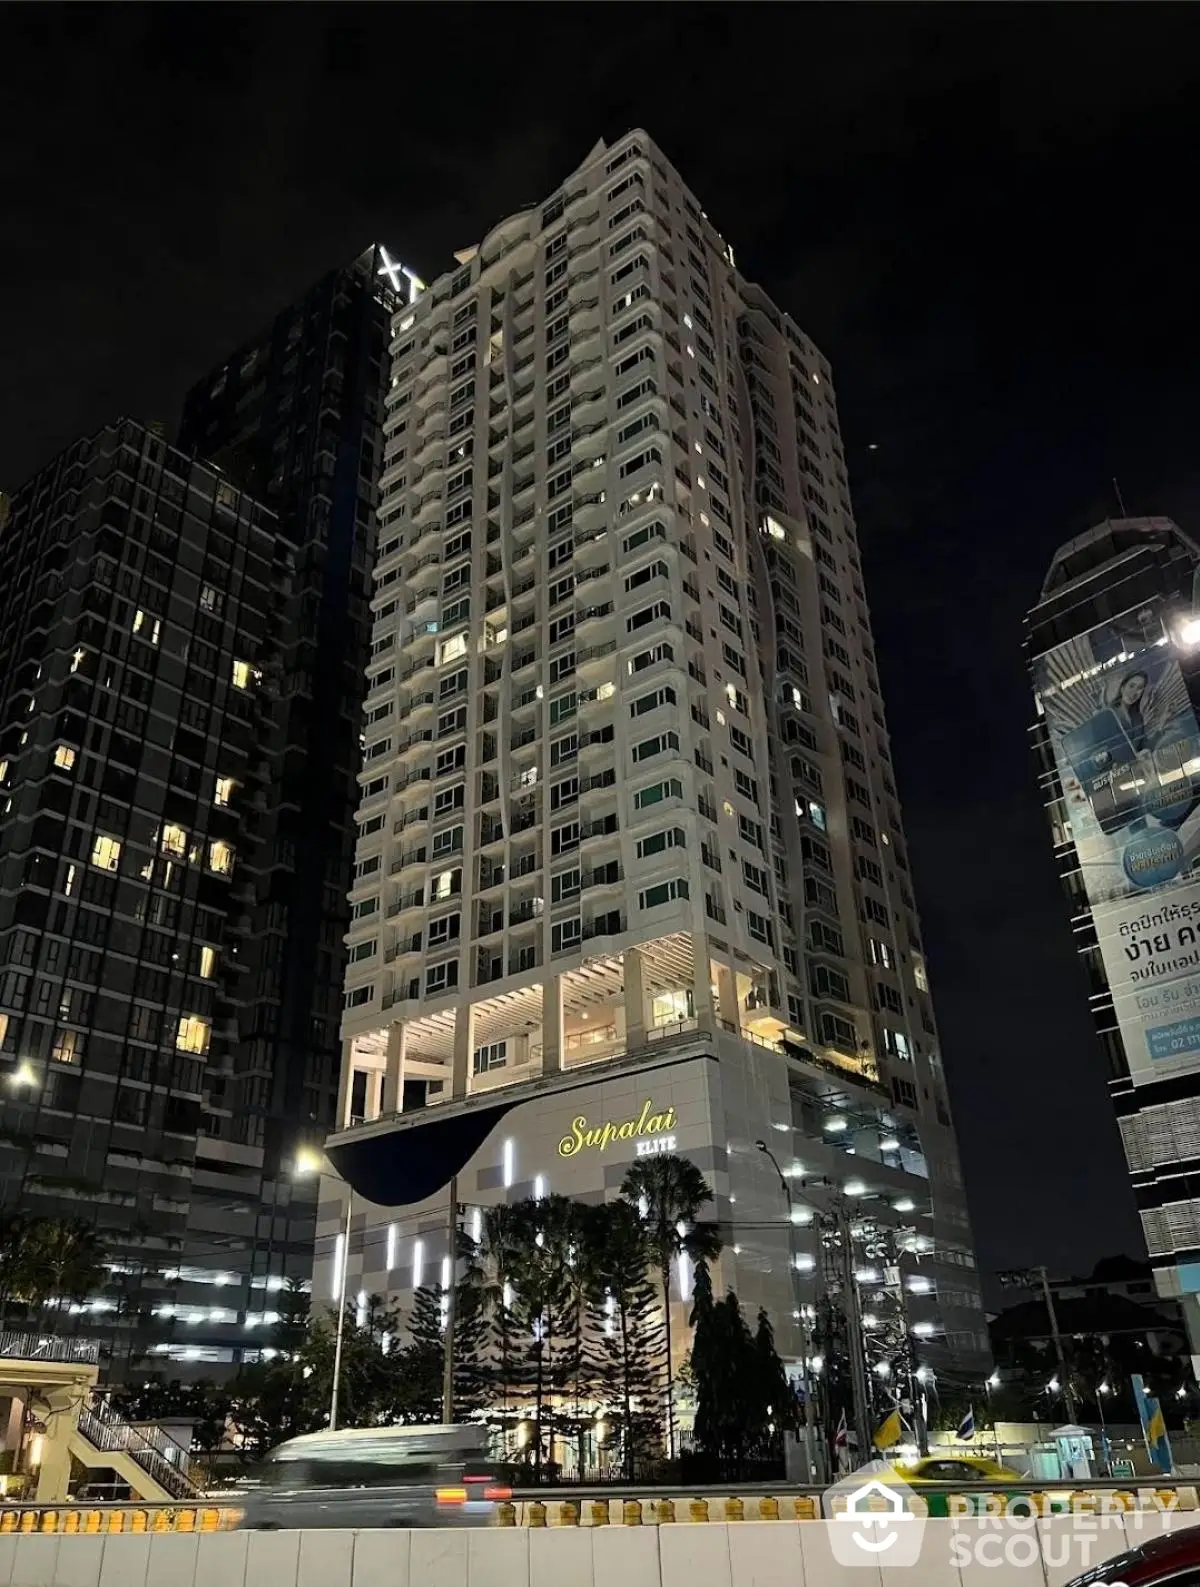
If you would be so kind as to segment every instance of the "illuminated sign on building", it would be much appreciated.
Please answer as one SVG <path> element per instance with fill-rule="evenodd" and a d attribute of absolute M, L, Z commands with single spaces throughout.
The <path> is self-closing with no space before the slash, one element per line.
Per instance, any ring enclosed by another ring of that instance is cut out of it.
<path fill-rule="evenodd" d="M 386 276 L 394 290 L 406 297 L 409 303 L 414 302 L 418 294 L 425 289 L 425 284 L 413 271 L 393 260 L 381 243 L 379 247 L 379 256 L 382 262 L 377 275 Z"/>
<path fill-rule="evenodd" d="M 1122 615 L 1050 650 L 1039 662 L 1037 685 L 1062 788 L 1061 820 L 1074 843 L 1132 1079 L 1136 1084 L 1200 1068 L 1200 727 L 1162 611 L 1150 606 Z"/>
<path fill-rule="evenodd" d="M 603 1152 L 614 1142 L 633 1140 L 637 1141 L 637 1155 L 648 1155 L 672 1150 L 675 1138 L 667 1133 L 675 1128 L 676 1114 L 672 1106 L 660 1112 L 653 1111 L 653 1104 L 648 1099 L 643 1105 L 639 1117 L 618 1123 L 606 1122 L 592 1127 L 584 1114 L 572 1120 L 571 1132 L 558 1143 L 558 1155 L 567 1159 L 586 1149 Z"/>

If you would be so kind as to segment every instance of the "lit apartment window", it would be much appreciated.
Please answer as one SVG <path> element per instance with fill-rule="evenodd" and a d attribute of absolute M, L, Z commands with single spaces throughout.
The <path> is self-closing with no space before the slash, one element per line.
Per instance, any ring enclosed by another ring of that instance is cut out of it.
<path fill-rule="evenodd" d="M 214 803 L 219 806 L 226 806 L 230 804 L 235 787 L 235 780 L 231 777 L 217 777 L 215 786 Z"/>
<path fill-rule="evenodd" d="M 251 679 L 251 667 L 249 662 L 235 659 L 232 662 L 232 681 L 235 687 L 244 690 L 249 690 Z"/>
<path fill-rule="evenodd" d="M 91 863 L 99 868 L 111 871 L 117 871 L 121 852 L 121 844 L 119 840 L 104 834 L 95 834 L 91 851 Z"/>
<path fill-rule="evenodd" d="M 205 583 L 201 588 L 199 605 L 203 611 L 214 614 L 219 614 L 223 607 L 223 595 L 214 587 Z"/>
<path fill-rule="evenodd" d="M 61 769 L 68 770 L 72 769 L 76 760 L 76 751 L 70 745 L 58 745 L 55 751 L 54 758 L 54 765 Z"/>
<path fill-rule="evenodd" d="M 182 827 L 172 824 L 167 824 L 161 829 L 160 840 L 161 851 L 182 859 L 187 849 L 187 833 Z"/>
<path fill-rule="evenodd" d="M 208 1021 L 194 1016 L 182 1016 L 178 1023 L 175 1045 L 178 1050 L 200 1055 L 206 1054 L 209 1042 L 210 1026 Z"/>
<path fill-rule="evenodd" d="M 214 977 L 217 957 L 214 947 L 207 945 L 201 945 L 199 957 L 199 972 L 202 978 L 209 979 Z"/>
<path fill-rule="evenodd" d="M 52 1050 L 52 1057 L 55 1062 L 72 1063 L 78 1062 L 82 1055 L 83 1037 L 82 1033 L 72 1030 L 62 1030 L 57 1033 Z"/>
<path fill-rule="evenodd" d="M 228 875 L 232 873 L 234 858 L 234 851 L 231 845 L 223 840 L 218 839 L 209 841 L 208 850 L 208 868 L 219 874 Z"/>

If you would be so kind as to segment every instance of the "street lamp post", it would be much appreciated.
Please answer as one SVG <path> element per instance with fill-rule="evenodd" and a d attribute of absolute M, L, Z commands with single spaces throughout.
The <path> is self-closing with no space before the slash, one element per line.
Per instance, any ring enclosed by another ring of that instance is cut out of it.
<path fill-rule="evenodd" d="M 342 1230 L 339 1269 L 336 1292 L 338 1301 L 328 1427 L 330 1431 L 336 1431 L 338 1423 L 340 1380 L 343 1352 L 351 1225 L 354 1208 L 354 1190 L 347 1182 L 347 1198 L 344 1226 Z M 302 1150 L 297 1156 L 293 1170 L 298 1178 L 323 1172 L 325 1161 L 322 1155 L 310 1150 Z"/>
<path fill-rule="evenodd" d="M 757 1146 L 767 1157 L 776 1171 L 787 1207 L 789 1256 L 792 1273 L 792 1285 L 800 1326 L 803 1365 L 805 1458 L 809 1477 L 824 1482 L 826 1477 L 823 1440 L 818 1441 L 815 1435 L 815 1408 L 812 1375 L 812 1341 L 804 1311 L 804 1306 L 797 1293 L 798 1273 L 795 1237 L 794 1203 L 790 1186 L 775 1156 L 763 1141 L 757 1141 Z M 819 1441 L 821 1446 L 821 1457 L 818 1468 L 816 1453 Z"/>

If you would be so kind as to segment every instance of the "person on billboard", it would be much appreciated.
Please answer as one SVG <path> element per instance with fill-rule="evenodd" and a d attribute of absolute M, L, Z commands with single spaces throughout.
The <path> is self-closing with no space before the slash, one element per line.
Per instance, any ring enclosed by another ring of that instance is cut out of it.
<path fill-rule="evenodd" d="M 1142 706 L 1149 684 L 1149 674 L 1142 670 L 1135 670 L 1111 681 L 1108 688 L 1105 701 L 1123 735 L 1132 758 L 1146 751 L 1149 744 L 1149 736 Z"/>

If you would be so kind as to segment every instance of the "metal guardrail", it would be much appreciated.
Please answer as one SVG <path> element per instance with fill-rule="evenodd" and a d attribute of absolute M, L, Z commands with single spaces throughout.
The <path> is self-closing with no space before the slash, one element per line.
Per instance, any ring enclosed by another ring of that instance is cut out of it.
<path fill-rule="evenodd" d="M 11 1359 L 40 1360 L 69 1363 L 99 1364 L 100 1342 L 93 1338 L 62 1337 L 49 1334 L 25 1331 L 5 1331 L 0 1334 L 0 1357 Z"/>

